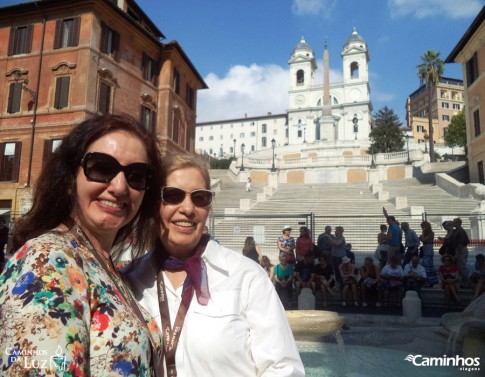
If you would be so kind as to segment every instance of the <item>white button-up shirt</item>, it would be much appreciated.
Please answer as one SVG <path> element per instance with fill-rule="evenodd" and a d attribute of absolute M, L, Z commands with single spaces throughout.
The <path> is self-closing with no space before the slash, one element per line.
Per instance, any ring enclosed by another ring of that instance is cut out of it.
<path fill-rule="evenodd" d="M 185 319 L 176 353 L 177 372 L 179 377 L 194 376 L 200 377 L 211 376 L 234 377 L 263 376 L 267 377 L 304 376 L 305 372 L 284 309 L 266 272 L 253 261 L 224 247 L 211 240 L 202 256 L 207 268 L 209 289 L 211 298 L 207 306 L 200 305 L 194 295 Z M 132 285 L 136 299 L 157 321 L 161 329 L 156 278 L 156 263 L 152 260 L 153 254 L 148 254 L 127 277 Z M 171 323 L 173 324 L 181 301 L 182 285 L 174 288 L 165 276 Z"/>

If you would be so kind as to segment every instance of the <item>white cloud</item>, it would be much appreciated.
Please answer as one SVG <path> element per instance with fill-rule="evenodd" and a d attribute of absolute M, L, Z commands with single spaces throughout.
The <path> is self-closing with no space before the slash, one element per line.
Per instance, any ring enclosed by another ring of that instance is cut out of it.
<path fill-rule="evenodd" d="M 220 78 L 214 73 L 208 74 L 204 79 L 210 89 L 198 91 L 198 122 L 236 118 L 244 117 L 245 113 L 249 116 L 260 116 L 270 112 L 274 114 L 284 112 L 288 105 L 288 70 L 276 65 L 259 66 L 255 63 L 250 66 L 236 65 L 231 68 L 224 77 Z"/>
<path fill-rule="evenodd" d="M 480 11 L 483 5 L 483 0 L 463 0 L 459 1 L 455 0 L 388 0 L 388 5 L 391 13 L 391 17 L 396 18 L 411 15 L 419 19 L 423 19 L 429 17 L 444 16 L 455 19 L 457 18 L 470 17 L 476 16 Z"/>
<path fill-rule="evenodd" d="M 274 114 L 284 113 L 288 107 L 289 69 L 276 65 L 262 65 L 253 64 L 249 66 L 237 65 L 231 68 L 223 78 L 219 77 L 213 73 L 208 74 L 204 79 L 210 89 L 198 91 L 198 115 L 197 122 L 202 122 L 235 118 L 241 118 L 245 116 L 261 116 L 270 112 Z M 323 82 L 322 61 L 316 61 L 319 68 L 315 74 L 313 85 L 318 85 Z M 329 73 L 331 83 L 344 80 L 340 71 L 331 69 Z"/>
<path fill-rule="evenodd" d="M 331 13 L 335 6 L 337 0 L 293 0 L 292 11 L 297 15 L 316 15 L 321 14 L 326 18 L 330 17 Z"/>

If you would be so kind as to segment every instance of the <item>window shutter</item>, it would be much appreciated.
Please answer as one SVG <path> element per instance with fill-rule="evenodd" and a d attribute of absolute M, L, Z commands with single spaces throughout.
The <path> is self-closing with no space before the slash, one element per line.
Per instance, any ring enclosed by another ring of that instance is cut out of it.
<path fill-rule="evenodd" d="M 105 23 L 103 21 L 101 24 L 101 36 L 100 51 L 104 53 L 107 53 L 107 27 Z"/>
<path fill-rule="evenodd" d="M 12 175 L 12 179 L 10 179 L 14 182 L 18 182 L 20 166 L 21 153 L 21 149 L 22 143 L 20 142 L 16 142 L 15 145 L 15 153 L 14 157 Z"/>
<path fill-rule="evenodd" d="M 158 61 L 157 63 L 154 59 L 152 62 L 152 77 L 150 80 L 156 87 L 158 84 L 158 72 L 159 68 Z"/>
<path fill-rule="evenodd" d="M 56 49 L 61 48 L 62 42 L 62 38 L 63 20 L 58 19 L 60 20 L 56 20 L 55 38 L 54 41 L 54 49 Z"/>
<path fill-rule="evenodd" d="M 56 83 L 55 101 L 54 106 L 56 109 L 60 109 L 64 108 L 68 106 L 69 91 L 70 81 L 70 77 L 68 76 L 64 76 L 66 77 L 61 77 L 57 78 Z"/>
<path fill-rule="evenodd" d="M 10 30 L 9 42 L 8 49 L 8 56 L 10 56 L 14 54 L 15 37 L 16 33 L 16 28 L 12 27 Z"/>
<path fill-rule="evenodd" d="M 8 107 L 7 112 L 10 113 L 15 113 L 20 111 L 21 92 L 22 88 L 22 84 L 20 83 L 11 83 L 10 86 L 8 103 Z"/>
<path fill-rule="evenodd" d="M 5 181 L 6 179 L 5 174 L 6 176 L 5 162 L 5 158 L 4 154 L 5 148 L 5 143 L 0 143 L 0 181 Z"/>
<path fill-rule="evenodd" d="M 157 113 L 156 111 L 152 111 L 151 114 L 151 130 L 154 136 L 155 134 L 156 136 L 157 126 Z"/>
<path fill-rule="evenodd" d="M 150 79 L 147 76 L 147 62 L 148 56 L 145 54 L 143 54 L 142 63 L 143 78 L 147 80 L 148 79 Z"/>
<path fill-rule="evenodd" d="M 48 140 L 44 140 L 44 146 L 42 162 L 42 166 L 43 168 L 50 157 L 52 153 L 52 144 L 54 142 L 50 139 Z"/>
<path fill-rule="evenodd" d="M 98 110 L 103 114 L 107 114 L 109 113 L 110 105 L 110 95 L 111 87 L 104 83 L 100 83 L 100 96 L 98 106 Z"/>
<path fill-rule="evenodd" d="M 72 39 L 72 44 L 71 42 L 70 46 L 76 46 L 79 44 L 80 24 L 80 17 L 75 17 L 73 20 Z"/>
<path fill-rule="evenodd" d="M 118 32 L 114 31 L 113 30 L 112 39 L 113 37 L 112 44 L 112 55 L 115 60 L 118 61 L 120 60 L 120 54 L 119 50 L 120 40 L 120 35 Z"/>
<path fill-rule="evenodd" d="M 27 26 L 26 44 L 26 48 L 25 53 L 29 53 L 32 51 L 32 47 L 33 33 L 34 26 L 35 25 L 31 24 Z"/>

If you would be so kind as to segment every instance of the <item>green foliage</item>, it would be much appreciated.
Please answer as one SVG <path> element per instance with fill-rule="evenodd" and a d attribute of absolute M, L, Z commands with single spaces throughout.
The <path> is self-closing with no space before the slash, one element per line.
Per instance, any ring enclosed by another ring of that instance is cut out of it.
<path fill-rule="evenodd" d="M 420 56 L 423 63 L 417 66 L 418 68 L 418 76 L 420 80 L 421 84 L 426 84 L 426 87 L 434 86 L 439 83 L 442 76 L 444 72 L 444 64 L 443 60 L 439 58 L 441 52 L 437 52 L 432 49 L 427 51 L 424 55 Z"/>
<path fill-rule="evenodd" d="M 447 129 L 446 135 L 444 136 L 446 146 L 453 148 L 456 147 L 464 147 L 466 144 L 466 123 L 464 110 L 460 111 L 460 112 L 453 116 Z"/>
<path fill-rule="evenodd" d="M 233 160 L 232 156 L 231 158 L 224 159 L 220 159 L 212 158 L 211 157 L 210 164 L 211 169 L 228 169 L 230 165 Z"/>
<path fill-rule="evenodd" d="M 369 152 L 373 154 L 380 153 L 389 153 L 401 151 L 403 150 L 404 144 L 403 135 L 400 128 L 403 124 L 399 121 L 399 117 L 393 111 L 386 106 L 384 108 L 379 110 L 374 116 L 375 122 L 375 126 L 370 133 L 370 137 L 372 141 Z"/>

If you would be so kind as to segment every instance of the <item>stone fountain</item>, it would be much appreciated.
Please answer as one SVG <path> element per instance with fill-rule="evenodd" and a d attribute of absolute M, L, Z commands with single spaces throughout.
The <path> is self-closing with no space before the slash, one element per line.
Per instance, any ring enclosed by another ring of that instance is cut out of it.
<path fill-rule="evenodd" d="M 341 329 L 344 323 L 344 318 L 340 316 L 336 312 L 317 310 L 291 310 L 286 312 L 287 316 L 295 338 L 298 340 L 319 341 L 325 336 L 335 333 Z"/>
<path fill-rule="evenodd" d="M 481 360 L 485 360 L 485 295 L 484 293 L 467 306 L 467 308 L 460 313 L 447 313 L 442 316 L 441 321 L 442 326 L 449 334 L 449 340 L 452 345 L 452 354 L 460 350 L 457 348 L 461 348 L 460 355 L 466 357 L 480 357 Z"/>

